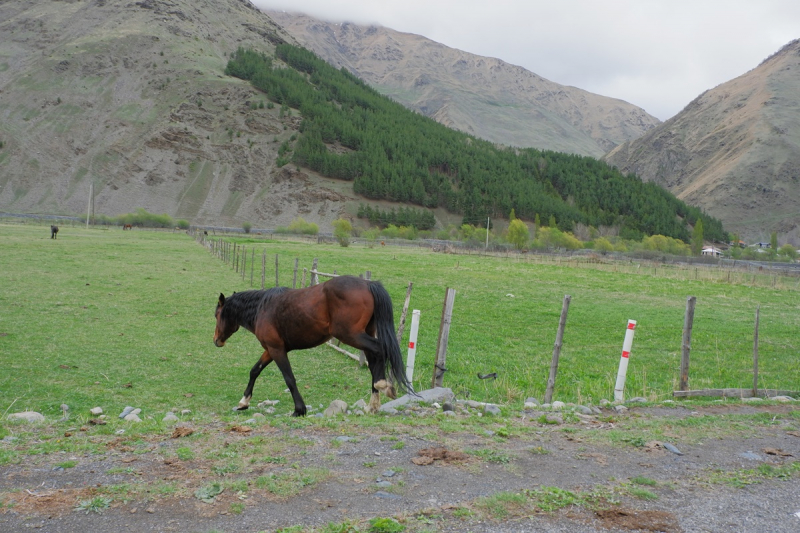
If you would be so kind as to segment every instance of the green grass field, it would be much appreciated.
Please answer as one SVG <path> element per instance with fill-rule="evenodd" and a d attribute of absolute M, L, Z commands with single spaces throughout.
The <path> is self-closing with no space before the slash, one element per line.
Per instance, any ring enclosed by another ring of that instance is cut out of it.
<path fill-rule="evenodd" d="M 305 269 L 318 257 L 320 271 L 356 275 L 368 270 L 390 290 L 398 320 L 409 281 L 414 283 L 410 308 L 422 310 L 413 386 L 429 388 L 446 287 L 456 289 L 444 384 L 464 398 L 520 405 L 526 396 L 543 397 L 564 294 L 572 295 L 554 399 L 590 403 L 612 396 L 627 319 L 638 320 L 624 395 L 644 396 L 653 401 L 668 399 L 677 385 L 686 296 L 697 296 L 689 388 L 752 387 L 753 316 L 760 305 L 760 387 L 800 390 L 800 367 L 797 363 L 798 293 L 796 280 L 777 281 L 776 288 L 705 279 L 702 273 L 628 265 L 597 265 L 572 261 L 541 263 L 517 259 L 440 254 L 425 249 L 274 242 L 239 237 L 237 241 L 258 259 L 254 282 L 260 286 L 261 255 L 266 251 L 267 285 L 274 285 L 276 254 L 281 284 L 291 286 L 295 257 Z M 241 396 L 251 367 L 262 351 L 254 336 L 242 329 L 221 349 L 213 347 L 214 309 L 218 294 L 249 289 L 250 267 L 245 279 L 185 233 L 62 226 L 57 240 L 51 240 L 46 226 L 0 224 L 0 366 L 0 407 L 5 414 L 28 409 L 58 417 L 63 402 L 80 414 L 97 405 L 114 415 L 130 404 L 159 419 L 170 408 L 192 409 L 196 415 L 229 413 Z M 317 408 L 339 398 L 350 403 L 369 396 L 369 372 L 348 358 L 325 346 L 289 356 L 306 403 Z M 271 364 L 257 381 L 253 400 L 279 399 L 278 413 L 291 412 L 291 400 L 278 369 Z M 476 373 L 498 372 L 497 380 L 478 380 Z"/>

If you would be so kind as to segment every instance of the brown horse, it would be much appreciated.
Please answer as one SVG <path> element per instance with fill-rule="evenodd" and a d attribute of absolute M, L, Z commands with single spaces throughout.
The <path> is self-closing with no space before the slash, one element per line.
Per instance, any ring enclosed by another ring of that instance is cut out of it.
<path fill-rule="evenodd" d="M 265 351 L 250 371 L 250 378 L 243 396 L 235 410 L 244 410 L 249 407 L 255 381 L 266 366 L 273 361 L 277 364 L 292 395 L 294 403 L 294 416 L 305 416 L 306 406 L 298 390 L 288 357 L 288 351 L 315 347 L 334 337 L 347 344 L 365 352 L 372 378 L 372 393 L 368 408 L 374 413 L 380 406 L 379 391 L 391 398 L 396 398 L 395 388 L 386 379 L 387 368 L 399 389 L 413 392 L 404 372 L 401 352 L 395 333 L 391 298 L 381 283 L 350 276 L 339 276 L 319 285 L 299 289 L 277 288 L 236 293 L 227 298 L 220 294 L 215 313 L 216 321 L 214 344 L 220 348 L 241 326 L 255 334 Z"/>
<path fill-rule="evenodd" d="M 123 226 L 123 230 L 132 230 L 132 225 L 130 224 L 124 224 Z"/>
<path fill-rule="evenodd" d="M 51 225 L 51 239 L 56 239 L 59 230 L 58 226 L 54 225 Z"/>

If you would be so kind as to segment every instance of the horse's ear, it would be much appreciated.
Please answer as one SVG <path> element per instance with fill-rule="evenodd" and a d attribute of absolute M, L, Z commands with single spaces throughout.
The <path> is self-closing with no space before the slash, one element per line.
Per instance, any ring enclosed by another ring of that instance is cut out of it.
<path fill-rule="evenodd" d="M 225 301 L 225 297 L 223 293 L 220 293 L 218 304 L 219 307 L 221 307 L 224 305 Z"/>

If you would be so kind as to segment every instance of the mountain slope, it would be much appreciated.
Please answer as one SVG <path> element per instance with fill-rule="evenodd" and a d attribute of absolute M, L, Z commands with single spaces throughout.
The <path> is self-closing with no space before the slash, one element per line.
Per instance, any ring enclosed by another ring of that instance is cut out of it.
<path fill-rule="evenodd" d="M 64 2 L 12 0 L 0 6 L 0 210 L 68 214 L 83 212 L 93 188 L 95 212 L 111 216 L 143 209 L 203 224 L 286 225 L 299 215 L 328 229 L 332 220 L 354 212 L 359 199 L 437 207 L 443 217 L 504 217 L 514 209 L 521 218 L 554 217 L 561 229 L 570 230 L 574 224 L 614 226 L 634 237 L 653 232 L 680 238 L 701 212 L 680 202 L 662 189 L 622 175 L 596 159 L 537 149 L 508 149 L 445 127 L 386 98 L 349 73 L 333 67 L 299 46 L 275 23 L 246 0 L 73 0 Z M 252 80 L 260 90 L 225 73 Z"/>
<path fill-rule="evenodd" d="M 362 26 L 350 23 L 338 24 L 318 20 L 305 15 L 274 11 L 266 12 L 305 46 L 336 67 L 343 67 L 393 99 L 446 125 L 490 141 L 512 146 L 531 147 L 599 157 L 620 143 L 637 138 L 661 122 L 639 108 L 621 100 L 601 96 L 573 87 L 559 85 L 524 69 L 497 59 L 478 56 L 450 48 L 418 35 L 398 32 L 384 27 Z"/>
<path fill-rule="evenodd" d="M 772 230 L 800 243 L 800 101 L 796 98 L 800 90 L 800 40 L 795 40 L 746 74 L 703 93 L 677 115 L 640 138 L 617 147 L 604 158 L 622 171 L 637 173 L 642 179 L 658 183 L 686 202 L 700 207 L 723 222 L 728 230 L 765 241 Z"/>
<path fill-rule="evenodd" d="M 242 45 L 272 53 L 276 43 L 295 41 L 246 0 L 144 0 L 137 2 L 117 0 L 11 0 L 0 4 L 0 210 L 74 214 L 86 211 L 90 183 L 94 184 L 96 212 L 111 215 L 130 212 L 139 207 L 201 223 L 238 224 L 245 220 L 286 224 L 300 213 L 311 221 L 336 219 L 342 208 L 337 184 L 305 190 L 309 175 L 275 166 L 279 144 L 298 130 L 299 119 L 256 105 L 266 99 L 241 80 L 225 76 L 226 55 Z"/>
<path fill-rule="evenodd" d="M 617 227 L 628 239 L 657 234 L 688 240 L 687 228 L 702 216 L 708 238 L 725 239 L 720 222 L 681 202 L 663 188 L 623 174 L 595 158 L 529 148 L 506 148 L 452 129 L 393 102 L 344 69 L 336 69 L 304 47 L 284 44 L 276 46 L 275 57 L 240 48 L 231 58 L 225 73 L 249 80 L 276 103 L 303 111 L 302 134 L 293 142 L 282 145 L 283 159 L 329 176 L 353 182 L 353 191 L 372 199 L 407 202 L 431 208 L 440 207 L 463 215 L 462 223 L 480 224 L 487 218 L 505 217 L 514 210 L 521 219 L 554 219 L 560 230 L 572 230 L 576 225 Z"/>

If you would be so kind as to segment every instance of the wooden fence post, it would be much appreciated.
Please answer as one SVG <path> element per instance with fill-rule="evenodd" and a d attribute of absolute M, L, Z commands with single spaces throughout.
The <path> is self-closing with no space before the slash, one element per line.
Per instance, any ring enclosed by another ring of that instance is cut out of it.
<path fill-rule="evenodd" d="M 687 299 L 683 332 L 681 361 L 680 370 L 680 377 L 679 390 L 684 391 L 688 390 L 688 379 L 689 363 L 691 347 L 691 337 L 696 299 L 694 296 L 689 296 Z"/>
<path fill-rule="evenodd" d="M 275 287 L 279 287 L 279 257 L 277 253 L 275 256 Z"/>
<path fill-rule="evenodd" d="M 298 258 L 295 258 L 294 268 L 293 272 L 293 276 L 292 289 L 297 288 L 297 276 L 299 260 Z"/>
<path fill-rule="evenodd" d="M 262 261 L 261 282 L 261 290 L 265 290 L 265 267 L 266 251 L 265 249 L 262 253 Z"/>
<path fill-rule="evenodd" d="M 400 344 L 404 330 L 405 323 L 409 306 L 413 282 L 409 282 L 405 299 L 404 304 L 399 323 L 397 334 L 397 338 L 398 344 Z"/>
<path fill-rule="evenodd" d="M 313 286 L 318 284 L 319 283 L 319 279 L 317 274 L 318 264 L 318 258 L 314 258 L 312 265 L 310 281 L 310 286 Z"/>
<path fill-rule="evenodd" d="M 442 317 L 437 345 L 435 365 L 433 375 L 432 384 L 432 388 L 438 387 L 442 387 L 444 373 L 446 372 L 446 353 L 453 308 L 456 289 L 447 288 L 443 308 Z"/>
<path fill-rule="evenodd" d="M 254 266 L 254 259 L 255 247 L 254 247 L 251 252 L 251 261 L 250 284 L 251 288 L 253 286 Z"/>
<path fill-rule="evenodd" d="M 551 403 L 554 389 L 558 365 L 568 310 L 571 299 L 571 295 L 565 295 L 562 306 L 562 310 L 561 314 L 556 338 L 553 351 L 549 376 L 547 383 L 544 403 Z"/>
<path fill-rule="evenodd" d="M 759 332 L 760 304 L 756 310 L 755 318 L 754 335 L 753 360 L 753 397 L 758 397 L 758 354 Z"/>

